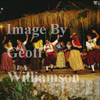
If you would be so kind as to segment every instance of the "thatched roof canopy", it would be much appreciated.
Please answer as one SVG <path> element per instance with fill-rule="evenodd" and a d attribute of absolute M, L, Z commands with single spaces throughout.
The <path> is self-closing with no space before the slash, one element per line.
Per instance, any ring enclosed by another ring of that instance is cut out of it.
<path fill-rule="evenodd" d="M 7 24 L 11 24 L 12 29 L 14 27 L 40 27 L 45 26 L 43 27 L 49 28 L 51 24 L 58 24 L 63 27 L 68 27 L 78 29 L 82 26 L 84 29 L 88 29 L 90 27 L 97 26 L 95 27 L 100 27 L 100 10 L 91 10 L 85 9 L 83 10 L 72 10 L 68 11 L 70 10 L 62 11 L 64 10 L 60 11 L 47 11 L 43 13 L 36 14 L 32 14 L 32 15 L 20 18 L 15 20 L 11 20 L 3 22 L 0 23 L 0 25 L 4 25 L 3 26 L 2 34 L 4 31 L 6 34 L 8 29 Z"/>

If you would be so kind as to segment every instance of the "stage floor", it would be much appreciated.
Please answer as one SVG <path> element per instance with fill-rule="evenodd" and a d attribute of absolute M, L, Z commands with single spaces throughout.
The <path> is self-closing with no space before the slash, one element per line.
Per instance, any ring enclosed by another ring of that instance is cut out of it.
<path fill-rule="evenodd" d="M 37 73 L 37 72 L 30 69 L 27 69 L 29 70 L 25 73 L 23 74 L 27 74 L 27 72 L 33 72 L 34 74 L 41 75 L 61 75 L 59 74 L 65 75 L 69 74 L 69 75 L 73 76 L 74 74 L 72 69 L 54 69 L 51 73 L 50 69 L 49 72 L 45 72 L 45 68 L 42 68 L 41 72 L 39 73 Z M 93 72 L 89 69 L 85 69 L 84 71 L 77 71 L 79 72 L 75 75 L 79 75 L 81 81 L 82 80 L 94 80 L 98 77 L 100 77 L 100 70 L 96 70 L 95 73 L 91 73 Z M 8 73 L 3 71 L 0 71 L 0 77 L 3 77 L 8 76 Z M 21 71 L 22 74 L 23 72 L 23 68 L 22 68 L 20 72 L 18 72 L 16 73 L 19 74 L 20 74 Z M 14 72 L 13 70 L 12 73 Z"/>

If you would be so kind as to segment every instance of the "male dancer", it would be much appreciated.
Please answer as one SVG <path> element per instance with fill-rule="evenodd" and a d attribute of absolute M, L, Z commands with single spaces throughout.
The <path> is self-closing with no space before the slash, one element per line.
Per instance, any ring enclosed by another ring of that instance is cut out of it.
<path fill-rule="evenodd" d="M 99 53 L 100 49 L 99 51 L 98 47 L 96 43 L 99 37 L 99 34 L 94 30 L 92 30 L 92 34 L 93 33 L 97 36 L 94 38 L 93 39 L 91 35 L 87 35 L 88 42 L 87 40 L 86 45 L 88 53 L 87 60 L 88 58 L 88 65 L 92 67 L 92 72 L 95 72 L 94 64 L 96 63 L 100 63 L 100 51 Z"/>
<path fill-rule="evenodd" d="M 51 43 L 47 38 L 46 40 L 46 44 L 44 46 L 44 50 L 46 54 L 45 63 L 44 61 L 44 66 L 46 66 L 46 72 L 48 72 L 48 69 L 51 64 L 51 71 L 53 71 L 54 64 L 55 66 L 56 64 L 56 58 L 54 46 L 58 43 L 59 37 L 59 35 L 57 35 L 57 40 L 55 40 L 55 41 Z"/>

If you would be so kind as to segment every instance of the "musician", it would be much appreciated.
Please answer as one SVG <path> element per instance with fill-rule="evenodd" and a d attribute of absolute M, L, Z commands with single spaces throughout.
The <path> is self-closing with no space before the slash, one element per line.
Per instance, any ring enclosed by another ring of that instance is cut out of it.
<path fill-rule="evenodd" d="M 100 63 L 100 52 L 99 45 L 98 47 L 96 43 L 99 37 L 99 35 L 95 30 L 91 30 L 93 31 L 91 32 L 97 36 L 94 38 L 92 38 L 92 36 L 88 34 L 87 36 L 88 42 L 87 40 L 86 45 L 88 53 L 88 65 L 91 66 L 92 70 L 92 72 L 95 72 L 95 70 L 94 66 L 95 62 L 98 63 Z"/>

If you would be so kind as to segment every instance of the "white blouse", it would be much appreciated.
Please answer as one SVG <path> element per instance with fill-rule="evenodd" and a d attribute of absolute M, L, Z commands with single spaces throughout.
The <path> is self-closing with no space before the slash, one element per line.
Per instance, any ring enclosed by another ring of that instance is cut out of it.
<path fill-rule="evenodd" d="M 53 50 L 54 52 L 53 45 L 55 46 L 58 42 L 58 40 L 56 40 L 50 44 L 45 44 L 44 47 L 44 51 L 45 51 L 47 52 L 45 53 L 53 52 Z M 46 50 L 46 49 L 47 49 L 48 50 Z"/>

